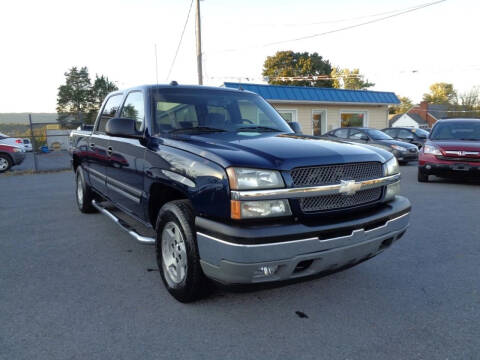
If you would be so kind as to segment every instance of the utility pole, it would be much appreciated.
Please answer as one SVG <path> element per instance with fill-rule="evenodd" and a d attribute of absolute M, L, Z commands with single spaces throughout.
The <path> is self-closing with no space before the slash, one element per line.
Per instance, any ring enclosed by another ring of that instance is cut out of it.
<path fill-rule="evenodd" d="M 196 0 L 196 43 L 197 63 L 198 81 L 199 85 L 203 85 L 202 59 L 201 38 L 201 30 L 200 9 L 200 0 Z"/>

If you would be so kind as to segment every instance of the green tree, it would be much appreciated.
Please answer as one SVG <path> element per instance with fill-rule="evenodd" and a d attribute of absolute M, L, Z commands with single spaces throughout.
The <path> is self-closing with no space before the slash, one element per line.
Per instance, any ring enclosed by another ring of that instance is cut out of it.
<path fill-rule="evenodd" d="M 58 87 L 57 106 L 56 110 L 59 115 L 58 121 L 64 126 L 72 125 L 81 123 L 81 119 L 82 113 L 86 113 L 90 110 L 92 105 L 91 100 L 91 83 L 87 67 L 83 67 L 77 70 L 77 67 L 73 67 L 65 73 L 65 84 Z"/>
<path fill-rule="evenodd" d="M 430 93 L 425 93 L 423 96 L 423 100 L 433 104 L 455 104 L 457 101 L 457 94 L 452 85 L 454 84 L 441 82 L 442 83 L 435 83 L 430 86 Z"/>
<path fill-rule="evenodd" d="M 395 106 L 391 106 L 389 109 L 389 113 L 392 114 L 401 114 L 405 113 L 411 109 L 414 105 L 411 99 L 407 97 L 401 97 L 400 95 L 399 99 L 401 103 L 400 104 Z"/>
<path fill-rule="evenodd" d="M 279 51 L 273 56 L 268 56 L 265 61 L 263 67 L 263 76 L 268 77 L 268 84 L 285 85 L 307 86 L 316 87 L 332 87 L 332 82 L 329 78 L 332 70 L 332 66 L 328 60 L 324 60 L 319 54 L 315 52 L 311 54 L 307 52 Z M 318 79 L 319 75 L 328 79 Z M 290 78 L 288 79 L 280 79 L 282 78 Z"/>
<path fill-rule="evenodd" d="M 91 107 L 88 112 L 87 116 L 84 122 L 87 123 L 94 123 L 97 114 L 105 98 L 110 92 L 118 90 L 118 88 L 114 82 L 110 81 L 107 77 L 103 75 L 99 76 L 96 73 L 96 77 L 92 87 L 91 88 L 90 93 Z"/>
<path fill-rule="evenodd" d="M 82 123 L 93 123 L 103 101 L 107 94 L 112 91 L 118 90 L 117 86 L 104 75 L 98 76 L 97 74 L 95 80 L 92 86 L 87 66 L 79 68 L 73 67 L 65 73 L 65 83 L 58 88 L 57 101 L 58 122 L 64 127 L 72 127 L 77 126 Z"/>
<path fill-rule="evenodd" d="M 343 69 L 337 67 L 332 70 L 331 75 L 333 79 L 333 87 L 342 89 L 346 89 L 357 90 L 366 89 L 375 85 L 374 83 L 370 83 L 368 80 L 364 80 L 364 76 L 360 74 L 360 72 L 358 68 L 351 70 L 347 68 Z"/>

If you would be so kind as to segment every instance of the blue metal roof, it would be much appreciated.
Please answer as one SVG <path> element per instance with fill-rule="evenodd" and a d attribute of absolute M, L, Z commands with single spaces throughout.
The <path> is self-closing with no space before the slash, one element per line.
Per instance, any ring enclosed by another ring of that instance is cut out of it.
<path fill-rule="evenodd" d="M 242 88 L 248 91 L 255 92 L 267 100 L 279 100 L 296 101 L 300 102 L 305 101 L 311 101 L 339 103 L 385 104 L 399 104 L 400 102 L 396 95 L 392 92 L 387 92 L 360 90 L 350 90 L 330 88 L 305 87 L 295 86 L 263 85 L 264 84 L 241 83 L 225 82 L 224 86 L 230 88 Z"/>

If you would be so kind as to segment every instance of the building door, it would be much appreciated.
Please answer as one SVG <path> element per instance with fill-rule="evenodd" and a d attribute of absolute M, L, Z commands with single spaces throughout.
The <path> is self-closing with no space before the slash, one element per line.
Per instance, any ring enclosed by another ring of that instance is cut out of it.
<path fill-rule="evenodd" d="M 326 131 L 326 110 L 313 110 L 312 113 L 312 123 L 313 135 L 315 136 L 319 136 L 325 133 Z"/>

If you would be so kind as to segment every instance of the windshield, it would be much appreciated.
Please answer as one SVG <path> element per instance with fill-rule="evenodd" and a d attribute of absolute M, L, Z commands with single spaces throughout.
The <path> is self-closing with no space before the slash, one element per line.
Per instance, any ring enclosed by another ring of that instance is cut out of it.
<path fill-rule="evenodd" d="M 278 132 L 289 133 L 293 132 L 287 123 L 274 109 L 259 96 L 247 93 L 238 93 L 226 91 L 210 90 L 172 89 L 159 89 L 153 91 L 154 105 L 155 133 L 169 133 L 174 132 L 178 133 L 211 132 Z"/>
<path fill-rule="evenodd" d="M 414 129 L 412 129 L 412 133 L 413 131 L 418 137 L 422 139 L 426 139 L 428 137 L 429 133 L 428 131 L 418 128 Z"/>
<path fill-rule="evenodd" d="M 371 138 L 375 140 L 391 140 L 394 139 L 390 136 L 379 130 L 371 129 L 366 130 L 366 131 Z"/>
<path fill-rule="evenodd" d="M 450 121 L 445 123 L 441 122 L 437 122 L 431 133 L 430 139 L 435 140 L 463 140 L 480 141 L 480 121 L 476 122 L 472 121 Z"/>

